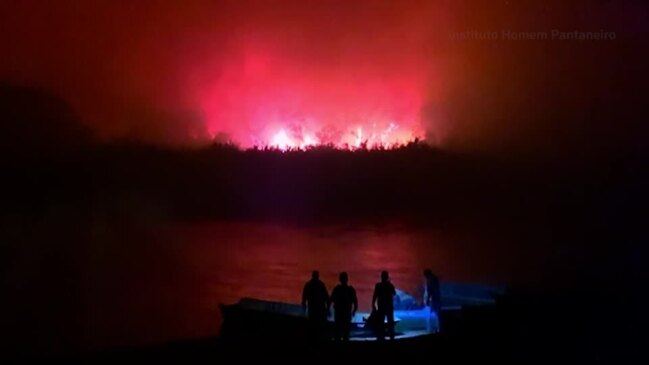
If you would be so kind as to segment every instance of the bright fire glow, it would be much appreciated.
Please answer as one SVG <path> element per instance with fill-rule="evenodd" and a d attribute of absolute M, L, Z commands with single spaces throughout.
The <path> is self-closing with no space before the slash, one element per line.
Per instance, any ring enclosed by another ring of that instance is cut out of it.
<path fill-rule="evenodd" d="M 302 138 L 290 138 L 286 131 L 282 129 L 273 136 L 269 146 L 275 148 L 282 150 L 282 151 L 298 149 L 304 150 L 312 146 L 317 146 L 319 141 L 310 135 L 306 135 Z"/>
<path fill-rule="evenodd" d="M 328 146 L 340 149 L 352 150 L 368 148 L 369 149 L 390 149 L 398 147 L 417 140 L 423 140 L 422 135 L 412 130 L 401 129 L 396 123 L 389 123 L 382 128 L 377 127 L 376 124 L 369 128 L 362 126 L 355 127 L 345 133 L 341 131 L 322 130 L 314 132 L 310 131 L 306 132 L 301 128 L 281 128 L 271 135 L 267 142 L 260 138 L 258 147 L 269 147 L 278 149 L 283 151 L 294 150 L 305 150 L 311 147 L 322 146 Z M 315 137 L 319 135 L 321 138 Z"/>
<path fill-rule="evenodd" d="M 386 49 L 393 50 L 380 42 L 362 52 L 355 46 L 344 52 L 338 51 L 325 58 L 327 50 L 316 45 L 311 51 L 311 40 L 304 39 L 308 52 L 293 47 L 302 43 L 278 43 L 276 37 L 250 36 L 243 37 L 236 51 L 212 64 L 197 66 L 191 69 L 211 70 L 211 77 L 198 78 L 200 86 L 188 99 L 198 101 L 207 134 L 211 139 L 231 141 L 242 148 L 276 148 L 280 150 L 302 150 L 318 146 L 324 146 L 348 150 L 396 148 L 417 139 L 424 140 L 424 136 L 437 136 L 437 131 L 431 132 L 431 100 L 436 102 L 437 91 L 427 80 L 433 79 L 429 73 L 428 58 L 413 57 L 416 50 L 400 49 L 404 52 L 389 52 L 390 56 L 386 62 L 375 62 L 380 59 L 385 61 Z M 302 39 L 302 34 L 295 34 L 298 40 Z M 439 143 L 431 138 L 430 143 Z"/>
<path fill-rule="evenodd" d="M 271 142 L 271 146 L 275 147 L 282 150 L 285 150 L 289 148 L 294 147 L 294 144 L 288 136 L 286 132 L 284 130 L 280 130 L 273 138 Z"/>

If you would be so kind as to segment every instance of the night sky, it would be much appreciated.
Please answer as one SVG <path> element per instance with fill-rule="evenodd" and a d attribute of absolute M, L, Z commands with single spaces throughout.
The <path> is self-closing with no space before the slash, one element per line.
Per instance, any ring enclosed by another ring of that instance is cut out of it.
<path fill-rule="evenodd" d="M 545 152 L 578 144 L 580 149 L 598 149 L 611 142 L 625 144 L 636 126 L 610 128 L 610 118 L 625 113 L 632 115 L 642 108 L 638 79 L 647 58 L 640 45 L 645 43 L 649 14 L 642 1 L 538 1 L 521 3 L 514 1 L 196 1 L 50 1 L 4 1 L 0 7 L 0 79 L 9 84 L 38 88 L 66 100 L 84 125 L 102 139 L 129 138 L 147 142 L 176 145 L 204 144 L 212 140 L 233 142 L 243 147 L 270 144 L 281 130 L 291 138 L 317 138 L 320 143 L 352 143 L 360 127 L 364 138 L 392 132 L 391 141 L 424 138 L 433 145 L 456 149 Z M 554 31 L 615 32 L 615 40 L 597 41 L 517 41 L 504 39 L 502 31 L 550 33 Z M 454 39 L 461 32 L 497 32 L 498 40 Z"/>

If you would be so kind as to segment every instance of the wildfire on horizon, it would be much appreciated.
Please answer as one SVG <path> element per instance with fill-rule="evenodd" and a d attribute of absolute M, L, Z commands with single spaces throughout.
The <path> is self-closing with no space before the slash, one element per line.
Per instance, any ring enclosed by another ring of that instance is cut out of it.
<path fill-rule="evenodd" d="M 417 140 L 445 149 L 510 153 L 522 151 L 545 153 L 560 145 L 570 149 L 582 143 L 599 150 L 599 144 L 584 136 L 583 127 L 592 128 L 592 117 L 603 118 L 619 114 L 612 103 L 603 103 L 609 93 L 631 105 L 620 110 L 644 110 L 636 100 L 638 92 L 625 93 L 623 88 L 644 71 L 644 62 L 625 67 L 622 74 L 614 54 L 632 51 L 647 25 L 642 9 L 629 0 L 624 6 L 611 2 L 569 4 L 565 2 L 514 7 L 513 2 L 392 1 L 365 0 L 341 2 L 271 1 L 184 1 L 182 6 L 170 0 L 132 2 L 126 9 L 113 1 L 61 1 L 65 3 L 22 0 L 0 5 L 0 27 L 9 36 L 0 38 L 0 50 L 11 57 L 0 57 L 0 80 L 9 86 L 28 87 L 53 95 L 72 110 L 79 123 L 101 141 L 126 140 L 168 146 L 204 146 L 213 143 L 229 143 L 244 148 L 306 149 L 312 146 L 333 146 L 341 149 L 392 148 Z M 459 39 L 458 35 L 476 31 L 520 30 L 526 24 L 536 24 L 536 30 L 601 30 L 617 32 L 616 41 L 527 41 Z M 26 125 L 23 134 L 32 135 L 33 129 Z M 538 58 L 551 56 L 548 62 L 538 63 Z M 601 137 L 606 145 L 612 138 L 607 134 Z M 626 138 L 613 138 L 626 146 Z M 616 76 L 600 77 L 605 71 Z"/>
<path fill-rule="evenodd" d="M 334 134 L 333 136 L 325 131 L 304 131 L 294 128 L 281 128 L 276 132 L 266 141 L 260 140 L 262 146 L 266 146 L 284 151 L 291 150 L 305 150 L 313 147 L 322 146 L 330 146 L 338 149 L 349 150 L 366 149 L 390 149 L 397 148 L 410 142 L 423 140 L 423 136 L 413 130 L 407 129 L 400 129 L 398 124 L 394 123 L 389 123 L 386 127 L 382 128 L 373 125 L 369 128 L 361 126 L 349 129 L 343 133 L 339 132 Z"/>
<path fill-rule="evenodd" d="M 317 146 L 328 146 L 340 149 L 380 148 L 389 149 L 417 140 L 423 140 L 425 135 L 431 135 L 432 123 L 423 116 L 425 87 L 420 76 L 423 72 L 388 72 L 378 75 L 379 71 L 374 70 L 355 75 L 354 81 L 350 82 L 350 71 L 346 69 L 331 70 L 323 65 L 314 70 L 278 53 L 262 68 L 258 56 L 244 56 L 242 62 L 233 62 L 232 67 L 226 67 L 228 76 L 208 85 L 191 99 L 199 101 L 201 114 L 210 138 L 218 142 L 229 141 L 243 148 L 268 147 L 283 150 L 302 150 Z"/>

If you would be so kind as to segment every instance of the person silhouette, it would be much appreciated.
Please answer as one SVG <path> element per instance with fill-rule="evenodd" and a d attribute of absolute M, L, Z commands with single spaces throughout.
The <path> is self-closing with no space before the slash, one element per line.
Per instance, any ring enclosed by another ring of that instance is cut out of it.
<path fill-rule="evenodd" d="M 425 269 L 423 273 L 425 278 L 424 295 L 424 305 L 429 306 L 430 308 L 431 316 L 428 321 L 427 330 L 432 331 L 432 330 L 439 331 L 441 330 L 441 295 L 439 278 L 429 269 Z"/>
<path fill-rule="evenodd" d="M 302 294 L 302 308 L 306 311 L 309 321 L 309 336 L 312 341 L 316 341 L 321 337 L 328 314 L 328 304 L 329 298 L 327 289 L 325 284 L 319 279 L 319 271 L 315 270 L 312 272 L 311 279 L 304 286 Z"/>
<path fill-rule="evenodd" d="M 352 319 L 358 308 L 358 302 L 356 292 L 354 288 L 348 284 L 348 274 L 345 272 L 341 272 L 339 276 L 340 284 L 335 287 L 332 291 L 330 305 L 334 304 L 334 341 L 349 341 L 351 326 Z"/>
<path fill-rule="evenodd" d="M 433 311 L 439 316 L 441 308 L 441 298 L 439 278 L 429 269 L 425 269 L 423 273 L 426 281 L 426 291 L 424 304 L 431 307 L 431 311 Z"/>
<path fill-rule="evenodd" d="M 394 286 L 389 280 L 389 275 L 387 271 L 383 271 L 381 274 L 381 281 L 375 285 L 375 287 L 372 302 L 372 308 L 378 313 L 378 319 L 380 322 L 378 334 L 378 340 L 385 340 L 385 331 L 386 327 L 385 320 L 387 317 L 387 327 L 388 333 L 391 339 L 394 339 L 394 306 L 393 302 L 396 291 Z"/>

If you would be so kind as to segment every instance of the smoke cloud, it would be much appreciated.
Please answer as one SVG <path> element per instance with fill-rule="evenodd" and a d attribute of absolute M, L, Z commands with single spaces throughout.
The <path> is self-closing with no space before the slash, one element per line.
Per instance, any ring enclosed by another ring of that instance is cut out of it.
<path fill-rule="evenodd" d="M 27 0 L 0 4 L 0 78 L 11 83 L 45 88 L 69 101 L 82 120 L 104 139 L 133 138 L 147 142 L 176 145 L 203 144 L 213 140 L 232 141 L 244 147 L 269 143 L 281 132 L 292 138 L 311 138 L 323 143 L 355 142 L 362 127 L 362 138 L 405 140 L 424 136 L 429 143 L 448 148 L 510 150 L 579 142 L 585 132 L 597 136 L 603 133 L 594 121 L 619 114 L 619 110 L 637 110 L 634 88 L 646 54 L 625 61 L 625 70 L 620 69 L 620 54 L 639 51 L 641 40 L 646 38 L 647 10 L 639 1 L 536 2 L 521 4 L 510 1 L 225 1 L 194 0 L 181 3 L 174 1 L 64 1 L 48 2 Z M 524 40 L 504 39 L 505 32 L 547 32 L 555 31 L 614 32 L 617 38 L 608 41 Z M 461 35 L 482 33 L 496 34 L 495 40 Z M 611 100 L 608 107 L 600 101 Z"/>

